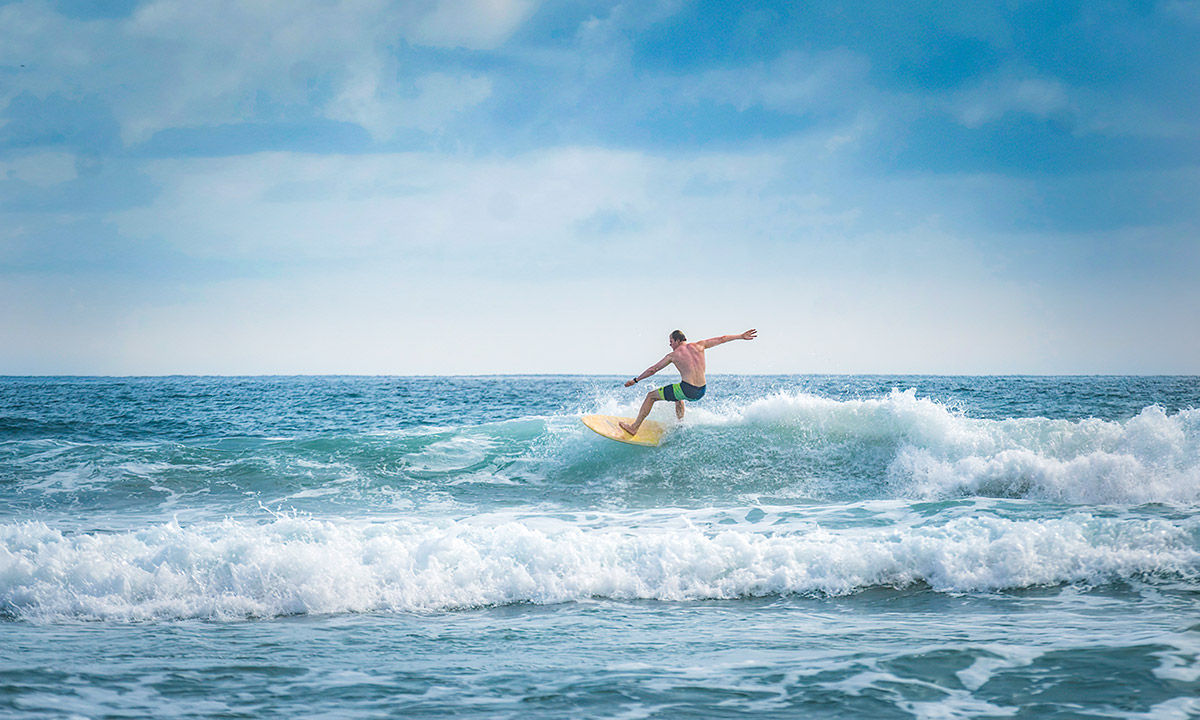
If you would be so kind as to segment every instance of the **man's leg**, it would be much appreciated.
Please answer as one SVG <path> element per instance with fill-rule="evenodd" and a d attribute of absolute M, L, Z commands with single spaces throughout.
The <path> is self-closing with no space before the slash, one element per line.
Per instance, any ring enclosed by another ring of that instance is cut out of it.
<path fill-rule="evenodd" d="M 654 403 L 660 399 L 657 394 L 657 390 L 652 390 L 646 396 L 640 409 L 637 417 L 633 423 L 619 422 L 620 427 L 631 435 L 635 435 L 646 417 L 649 413 Z"/>
<path fill-rule="evenodd" d="M 681 400 L 676 400 L 675 403 L 675 407 L 677 418 L 678 420 L 682 421 L 684 417 L 685 411 L 685 403 Z"/>

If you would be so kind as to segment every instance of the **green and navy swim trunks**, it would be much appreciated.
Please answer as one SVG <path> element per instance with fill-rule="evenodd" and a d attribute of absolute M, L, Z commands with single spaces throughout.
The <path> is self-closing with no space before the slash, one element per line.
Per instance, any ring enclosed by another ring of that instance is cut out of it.
<path fill-rule="evenodd" d="M 683 400 L 694 401 L 701 399 L 704 396 L 706 387 L 705 385 L 697 386 L 681 381 L 681 382 L 661 387 L 657 391 L 659 398 L 664 400 L 673 401 Z"/>

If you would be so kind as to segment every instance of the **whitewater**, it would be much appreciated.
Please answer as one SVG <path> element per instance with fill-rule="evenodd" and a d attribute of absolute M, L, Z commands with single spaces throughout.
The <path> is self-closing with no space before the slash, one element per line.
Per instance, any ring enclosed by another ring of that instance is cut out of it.
<path fill-rule="evenodd" d="M 641 398 L 614 377 L 517 377 L 0 378 L 0 715 L 15 717 L 187 716 L 639 717 L 1195 717 L 1200 710 L 1200 381 L 1191 377 L 719 376 L 659 449 L 631 447 L 597 437 L 578 422 L 582 413 L 633 414 Z M 673 421 L 664 403 L 651 417 Z"/>

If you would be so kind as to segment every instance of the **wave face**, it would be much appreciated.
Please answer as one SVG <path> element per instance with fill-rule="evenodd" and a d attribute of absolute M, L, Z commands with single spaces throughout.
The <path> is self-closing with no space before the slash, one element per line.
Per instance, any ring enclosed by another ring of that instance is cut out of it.
<path fill-rule="evenodd" d="M 713 378 L 709 394 L 658 449 L 635 448 L 601 439 L 578 423 L 582 412 L 633 414 L 638 397 L 603 378 L 169 378 L 120 380 L 10 379 L 0 383 L 0 612 L 21 617 L 132 619 L 252 617 L 389 610 L 424 611 L 513 604 L 578 602 L 593 598 L 687 601 L 787 595 L 841 596 L 879 587 L 972 593 L 1077 583 L 1196 583 L 1197 507 L 1200 497 L 1200 384 L 1189 378 Z"/>
<path fill-rule="evenodd" d="M 970 496 L 1019 497 L 1078 503 L 1196 502 L 1200 497 L 1200 411 L 1188 408 L 1171 414 L 1156 404 L 1125 420 L 1024 418 L 988 419 L 972 418 L 946 404 L 917 396 L 913 389 L 864 400 L 836 400 L 805 393 L 782 393 L 722 412 L 701 415 L 698 426 L 727 428 L 729 433 L 791 444 L 801 450 L 812 448 L 811 458 L 830 460 L 852 473 L 866 471 L 869 480 L 887 478 L 891 494 L 935 498 Z"/>

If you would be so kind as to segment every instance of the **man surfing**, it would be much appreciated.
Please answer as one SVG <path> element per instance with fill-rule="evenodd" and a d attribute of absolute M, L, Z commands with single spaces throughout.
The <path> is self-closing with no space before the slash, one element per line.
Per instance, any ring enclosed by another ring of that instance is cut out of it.
<path fill-rule="evenodd" d="M 661 387 L 648 393 L 633 423 L 619 422 L 620 427 L 631 435 L 635 435 L 656 401 L 664 400 L 675 402 L 677 418 L 682 419 L 684 415 L 684 400 L 697 401 L 705 395 L 705 350 L 733 340 L 754 340 L 758 334 L 754 328 L 737 335 L 725 335 L 696 342 L 688 342 L 681 330 L 674 330 L 668 338 L 672 351 L 661 360 L 636 377 L 625 383 L 628 388 L 673 363 L 681 374 L 681 382 Z"/>

